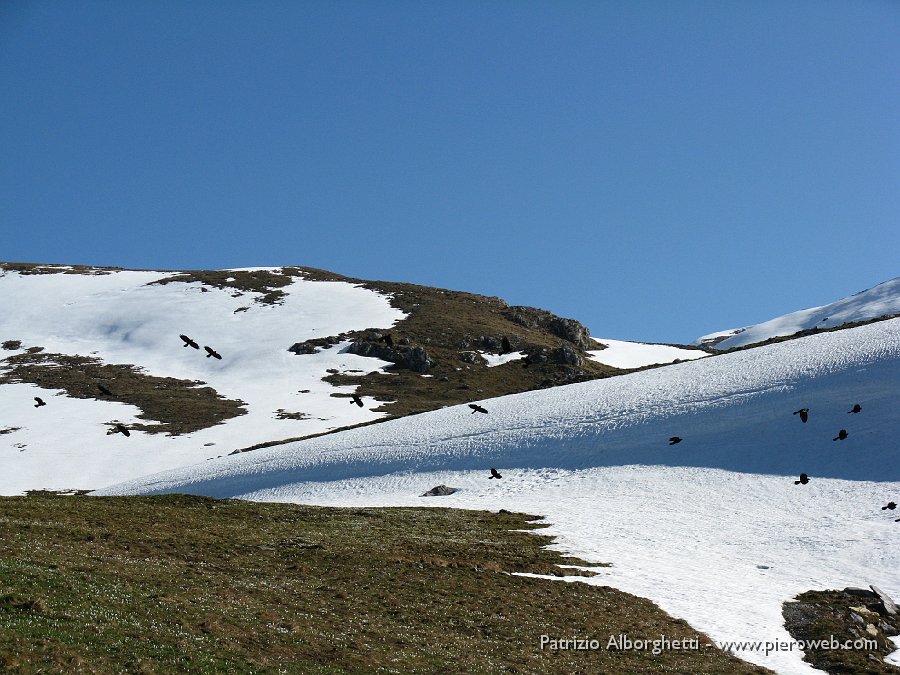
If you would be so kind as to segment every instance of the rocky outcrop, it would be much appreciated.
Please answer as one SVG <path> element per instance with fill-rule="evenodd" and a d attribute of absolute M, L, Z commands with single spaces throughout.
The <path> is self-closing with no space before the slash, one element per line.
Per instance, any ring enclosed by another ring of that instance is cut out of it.
<path fill-rule="evenodd" d="M 370 331 L 354 340 L 347 349 L 348 352 L 362 356 L 374 357 L 394 364 L 398 367 L 422 374 L 428 373 L 433 363 L 424 347 L 407 344 L 391 346 L 379 341 L 383 334 L 376 332 Z"/>
<path fill-rule="evenodd" d="M 573 347 L 567 344 L 563 344 L 553 352 L 553 360 L 559 363 L 570 365 L 579 366 L 583 365 L 583 358 Z"/>
<path fill-rule="evenodd" d="M 499 353 L 502 348 L 502 340 L 503 336 L 481 335 L 476 336 L 470 335 L 466 335 L 457 342 L 457 347 L 464 350 L 479 349 L 486 351 Z M 515 343 L 515 337 L 510 341 Z"/>
<path fill-rule="evenodd" d="M 576 320 L 559 317 L 547 311 L 525 306 L 513 306 L 504 312 L 504 317 L 529 329 L 543 329 L 564 340 L 570 342 L 582 351 L 594 348 L 593 342 L 586 327 Z"/>
<path fill-rule="evenodd" d="M 580 353 L 571 345 L 565 343 L 553 350 L 549 350 L 542 348 L 531 348 L 526 350 L 526 354 L 532 364 L 545 364 L 550 363 L 574 366 L 583 366 L 584 360 Z"/>
<path fill-rule="evenodd" d="M 335 345 L 347 339 L 347 334 L 339 334 L 339 335 L 320 338 L 315 338 L 293 344 L 288 350 L 296 354 L 313 354 L 324 349 L 329 349 Z"/>
<path fill-rule="evenodd" d="M 477 352 L 473 351 L 464 351 L 459 353 L 459 360 L 465 363 L 485 366 L 488 363 L 486 359 Z"/>

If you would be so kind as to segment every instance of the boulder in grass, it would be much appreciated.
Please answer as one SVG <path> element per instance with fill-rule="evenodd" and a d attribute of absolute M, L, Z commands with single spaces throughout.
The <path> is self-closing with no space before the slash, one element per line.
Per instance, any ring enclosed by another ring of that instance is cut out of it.
<path fill-rule="evenodd" d="M 871 584 L 870 587 L 880 600 L 887 614 L 895 617 L 898 613 L 897 607 L 894 601 L 885 593 L 877 587 Z"/>
<path fill-rule="evenodd" d="M 446 496 L 454 493 L 459 489 L 455 488 L 449 487 L 445 485 L 439 485 L 421 495 L 422 497 L 429 496 Z"/>

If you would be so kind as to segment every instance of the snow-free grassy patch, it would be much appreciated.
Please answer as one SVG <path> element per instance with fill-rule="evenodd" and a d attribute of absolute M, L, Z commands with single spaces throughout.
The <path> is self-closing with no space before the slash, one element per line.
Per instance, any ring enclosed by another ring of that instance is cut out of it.
<path fill-rule="evenodd" d="M 148 422 L 132 427 L 148 433 L 184 434 L 205 428 L 246 413 L 241 401 L 226 399 L 204 383 L 176 378 L 150 376 L 132 365 L 104 364 L 94 357 L 54 354 L 40 351 L 12 355 L 4 360 L 5 371 L 0 371 L 0 384 L 22 382 L 34 384 L 42 388 L 63 390 L 69 397 L 119 402 L 134 405 L 142 411 L 137 417 Z"/>
<path fill-rule="evenodd" d="M 529 531 L 541 526 L 523 514 L 443 509 L 334 509 L 177 496 L 130 498 L 57 497 L 45 496 L 0 499 L 4 535 L 0 542 L 0 662 L 10 672 L 282 672 L 295 673 L 370 672 L 695 673 L 766 673 L 706 645 L 707 640 L 682 621 L 672 619 L 648 601 L 609 588 L 514 576 L 507 572 L 561 573 L 560 563 L 579 563 L 542 547 L 548 540 Z M 608 650 L 608 637 L 624 634 L 634 640 L 697 639 L 698 649 L 666 650 L 655 656 L 646 650 Z M 600 640 L 602 648 L 591 650 L 541 650 L 541 635 L 555 639 L 588 638 Z"/>

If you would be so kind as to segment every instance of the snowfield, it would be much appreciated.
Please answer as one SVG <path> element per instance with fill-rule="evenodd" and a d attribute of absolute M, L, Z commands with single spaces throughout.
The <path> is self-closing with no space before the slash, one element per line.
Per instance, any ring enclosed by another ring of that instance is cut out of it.
<path fill-rule="evenodd" d="M 175 273 L 122 271 L 105 274 L 22 274 L 0 270 L 0 341 L 20 340 L 21 350 L 0 350 L 0 371 L 7 367 L 2 359 L 36 345 L 46 352 L 97 357 L 105 364 L 138 364 L 146 374 L 207 382 L 223 397 L 245 401 L 248 413 L 213 427 L 177 437 L 133 431 L 131 437 L 105 434 L 112 419 L 128 425 L 139 422 L 137 407 L 111 401 L 73 398 L 29 384 L 0 385 L 0 428 L 18 429 L 0 436 L 0 494 L 19 494 L 28 489 L 68 489 L 93 488 L 208 459 L 261 442 L 309 435 L 381 418 L 384 414 L 370 411 L 372 400 L 364 396 L 366 408 L 348 405 L 348 399 L 331 397 L 333 393 L 353 393 L 356 387 L 336 387 L 321 381 L 327 370 L 370 372 L 391 364 L 343 352 L 343 345 L 301 357 L 286 350 L 295 342 L 366 328 L 390 327 L 405 314 L 391 307 L 387 297 L 349 283 L 293 279 L 282 305 L 254 303 L 259 294 L 186 283 L 152 284 Z M 305 413 L 306 419 L 278 419 L 277 410 Z M 184 347 L 179 335 L 183 333 L 199 342 L 201 350 Z M 224 357 L 221 361 L 204 356 L 203 345 L 210 345 Z M 41 396 L 48 405 L 35 409 L 33 396 Z"/>
<path fill-rule="evenodd" d="M 900 526 L 879 507 L 900 495 L 900 469 L 896 441 L 900 432 L 900 320 L 896 319 L 628 375 L 482 401 L 489 415 L 472 415 L 464 405 L 309 440 L 223 458 L 105 488 L 97 494 L 141 494 L 186 492 L 211 496 L 338 505 L 425 505 L 514 510 L 546 515 L 559 549 L 595 563 L 613 563 L 587 582 L 608 585 L 648 598 L 718 641 L 790 641 L 783 625 L 782 602 L 806 590 L 875 584 L 896 598 L 900 593 Z M 816 672 L 794 652 L 741 651 L 738 656 L 783 673 Z M 425 498 L 417 496 L 441 482 L 461 489 L 449 497 Z M 810 408 L 808 424 L 791 413 L 802 407 Z M 812 478 L 807 486 L 793 484 L 802 471 Z M 502 480 L 487 480 L 492 465 L 504 475 Z M 832 441 L 842 427 L 850 433 L 845 441 Z M 863 405 L 861 414 L 848 413 L 854 402 Z M 672 435 L 684 439 L 670 446 Z"/>
<path fill-rule="evenodd" d="M 721 331 L 700 337 L 694 344 L 706 344 L 721 336 L 731 336 L 715 344 L 716 349 L 725 349 L 757 343 L 778 336 L 789 336 L 806 329 L 836 327 L 849 322 L 863 321 L 889 315 L 900 313 L 900 276 L 869 289 L 829 304 L 793 312 L 759 324 L 744 328 Z"/>

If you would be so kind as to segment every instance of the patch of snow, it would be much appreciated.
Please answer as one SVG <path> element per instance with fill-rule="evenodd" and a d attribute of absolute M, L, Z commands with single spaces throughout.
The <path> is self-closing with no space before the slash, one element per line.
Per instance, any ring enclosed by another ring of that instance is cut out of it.
<path fill-rule="evenodd" d="M 624 369 L 638 368 L 650 365 L 671 363 L 677 360 L 683 361 L 692 360 L 708 356 L 703 350 L 687 349 L 666 345 L 624 341 L 607 339 L 592 338 L 595 342 L 606 345 L 606 349 L 586 351 L 592 360 L 614 367 Z"/>
<path fill-rule="evenodd" d="M 886 663 L 900 667 L 900 635 L 887 638 L 892 641 L 896 648 L 896 650 L 890 654 L 884 659 Z"/>
<path fill-rule="evenodd" d="M 501 355 L 488 352 L 478 351 L 477 353 L 485 359 L 488 367 L 495 367 L 506 363 L 524 358 L 527 355 L 523 352 L 512 352 Z"/>

